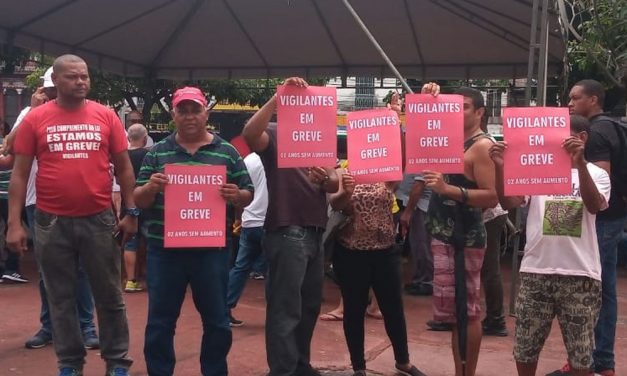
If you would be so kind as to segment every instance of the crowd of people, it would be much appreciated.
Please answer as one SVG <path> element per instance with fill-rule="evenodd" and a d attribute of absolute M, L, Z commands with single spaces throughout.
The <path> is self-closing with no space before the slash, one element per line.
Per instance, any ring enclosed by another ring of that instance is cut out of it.
<path fill-rule="evenodd" d="M 10 132 L 6 129 L 0 166 L 0 202 L 9 258 L 3 265 L 3 279 L 27 283 L 19 269 L 20 256 L 29 247 L 22 214 L 31 230 L 40 279 L 41 327 L 24 345 L 32 350 L 53 343 L 61 376 L 82 376 L 87 348 L 99 348 L 109 376 L 125 376 L 133 363 L 129 356 L 129 332 L 123 292 L 148 291 L 148 314 L 144 342 L 144 356 L 149 376 L 169 376 L 175 373 L 174 333 L 188 286 L 202 322 L 200 369 L 202 375 L 228 375 L 227 355 L 232 343 L 231 328 L 245 324 L 233 315 L 249 274 L 254 271 L 266 280 L 265 341 L 269 376 L 315 376 L 321 373 L 311 366 L 311 341 L 318 319 L 341 320 L 354 376 L 367 376 L 364 342 L 364 316 L 381 318 L 393 349 L 396 373 L 411 376 L 425 375 L 410 359 L 402 294 L 433 295 L 433 319 L 426 323 L 433 330 L 449 330 L 456 376 L 475 376 L 483 335 L 507 336 L 500 269 L 500 239 L 510 211 L 527 206 L 526 243 L 520 271 L 521 286 L 517 297 L 513 352 L 519 375 L 535 375 L 538 359 L 555 317 L 559 322 L 568 356 L 566 365 L 550 375 L 615 375 L 614 345 L 617 319 L 616 274 L 617 246 L 627 220 L 626 193 L 620 191 L 615 171 L 622 151 L 614 121 L 603 113 L 604 89 L 596 80 L 582 80 L 570 91 L 571 134 L 561 145 L 572 161 L 572 193 L 563 195 L 505 196 L 503 167 L 507 141 L 498 142 L 485 131 L 485 104 L 481 91 L 463 86 L 454 92 L 463 97 L 464 173 L 448 174 L 427 170 L 418 175 L 405 175 L 403 182 L 356 183 L 347 160 L 335 167 L 278 168 L 277 124 L 272 122 L 278 104 L 275 95 L 251 117 L 238 137 L 228 142 L 206 129 L 209 114 L 205 94 L 197 87 L 184 87 L 173 93 L 171 113 L 177 131 L 155 144 L 149 137 L 139 112 L 128 113 L 125 126 L 111 109 L 87 99 L 91 83 L 86 62 L 75 54 L 58 57 Z M 225 166 L 227 180 L 218 188 L 227 208 L 227 247 L 166 249 L 164 245 L 165 187 L 170 183 L 164 169 L 169 164 Z M 330 261 L 342 298 L 339 308 L 320 316 L 326 261 Z M 413 272 L 410 283 L 402 286 L 402 248 L 397 241 L 398 230 L 408 247 Z M 233 234 L 239 235 L 238 253 L 232 268 L 229 248 Z M 438 96 L 441 88 L 434 83 L 424 84 L 421 93 Z M 301 77 L 286 78 L 284 85 L 309 86 Z M 391 110 L 401 111 L 399 95 L 392 96 Z M 486 315 L 481 314 L 481 285 L 485 291 Z M 98 332 L 94 323 L 94 307 L 98 316 Z M 549 216 L 557 226 L 544 225 Z M 145 287 L 141 282 L 145 264 Z M 139 252 L 145 242 L 145 257 Z"/>

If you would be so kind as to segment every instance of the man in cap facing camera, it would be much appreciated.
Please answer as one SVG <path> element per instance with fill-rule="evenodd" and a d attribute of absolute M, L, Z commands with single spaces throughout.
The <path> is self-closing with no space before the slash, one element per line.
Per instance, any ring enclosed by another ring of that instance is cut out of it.
<path fill-rule="evenodd" d="M 226 165 L 227 182 L 220 187 L 220 193 L 226 205 L 242 208 L 249 204 L 253 197 L 253 185 L 242 159 L 233 146 L 214 134 L 207 132 L 206 127 L 208 117 L 207 102 L 203 93 L 196 87 L 185 87 L 176 91 L 173 96 L 171 114 L 176 126 L 176 131 L 153 147 L 144 158 L 134 193 L 135 201 L 143 211 L 144 220 L 147 225 L 147 282 L 149 305 L 144 352 L 148 373 L 152 376 L 173 375 L 176 361 L 174 350 L 174 332 L 188 284 L 191 288 L 195 305 L 202 318 L 203 330 L 200 354 L 201 372 L 203 376 L 228 374 L 226 358 L 232 341 L 226 296 L 229 270 L 229 253 L 227 247 L 201 248 L 164 248 L 164 190 L 169 181 L 164 172 L 165 164 Z"/>

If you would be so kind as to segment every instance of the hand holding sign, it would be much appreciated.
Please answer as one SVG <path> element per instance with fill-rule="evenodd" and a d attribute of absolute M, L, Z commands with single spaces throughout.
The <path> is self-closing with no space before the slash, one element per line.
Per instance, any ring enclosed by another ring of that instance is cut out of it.
<path fill-rule="evenodd" d="M 286 85 L 291 85 L 299 87 L 304 87 L 304 88 L 308 87 L 308 83 L 303 79 L 299 77 L 290 77 L 285 80 L 283 84 Z"/>
<path fill-rule="evenodd" d="M 312 183 L 322 185 L 324 182 L 329 180 L 330 178 L 325 168 L 321 167 L 311 167 L 313 168 L 308 168 L 308 170 L 309 178 Z"/>
<path fill-rule="evenodd" d="M 566 151 L 570 154 L 572 161 L 575 166 L 586 166 L 586 161 L 584 157 L 585 142 L 579 138 L 574 136 L 571 136 L 564 141 L 563 146 Z"/>
<path fill-rule="evenodd" d="M 156 193 L 157 192 L 163 192 L 168 181 L 167 175 L 166 175 L 162 173 L 154 173 L 156 174 L 152 174 L 149 180 L 149 184 L 151 185 L 151 190 Z"/>
<path fill-rule="evenodd" d="M 492 145 L 489 150 L 489 155 L 493 161 L 496 167 L 503 167 L 504 163 L 503 153 L 507 148 L 507 142 L 497 142 Z"/>
<path fill-rule="evenodd" d="M 351 173 L 347 171 L 342 174 L 342 182 L 341 180 L 343 190 L 350 198 L 354 192 L 355 187 L 356 183 L 355 184 L 355 179 Z"/>
<path fill-rule="evenodd" d="M 239 187 L 237 185 L 230 183 L 222 185 L 219 189 L 220 194 L 224 200 L 233 204 L 234 205 L 238 206 L 241 201 L 241 196 Z"/>
<path fill-rule="evenodd" d="M 431 94 L 434 96 L 438 96 L 440 92 L 440 86 L 436 83 L 430 82 L 425 84 L 424 84 L 421 90 L 422 95 L 423 94 Z"/>
<path fill-rule="evenodd" d="M 441 194 L 446 191 L 447 184 L 444 180 L 443 174 L 435 171 L 425 170 L 422 174 L 424 178 L 426 187 L 431 189 L 436 193 Z"/>

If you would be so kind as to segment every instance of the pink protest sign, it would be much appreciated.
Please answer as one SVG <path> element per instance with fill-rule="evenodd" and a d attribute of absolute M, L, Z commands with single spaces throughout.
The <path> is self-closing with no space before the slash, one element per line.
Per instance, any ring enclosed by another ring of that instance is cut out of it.
<path fill-rule="evenodd" d="M 336 110 L 337 106 L 336 91 L 335 87 L 318 87 L 310 86 L 306 88 L 302 88 L 291 85 L 285 85 L 277 87 L 277 136 L 278 168 L 287 168 L 310 167 L 314 166 L 327 167 L 335 166 L 337 161 L 337 140 L 336 131 L 337 125 Z"/>
<path fill-rule="evenodd" d="M 408 94 L 405 99 L 406 123 L 406 173 L 419 173 L 426 169 L 446 173 L 462 173 L 464 169 L 463 156 L 464 152 L 463 148 L 464 138 L 463 97 L 459 95 L 439 95 L 435 97 L 429 94 Z"/>
<path fill-rule="evenodd" d="M 169 179 L 164 194 L 164 248 L 195 247 L 224 247 L 226 232 L 226 201 L 220 196 L 219 189 L 226 181 L 226 166 L 193 165 L 182 165 L 170 164 L 165 166 L 165 173 Z"/>
<path fill-rule="evenodd" d="M 570 134 L 570 120 L 568 108 L 554 108 L 528 107 L 526 108 L 505 108 L 503 116 L 503 136 L 508 146 L 504 154 L 504 192 L 505 196 L 524 195 L 567 194 L 572 192 L 571 181 L 571 158 L 561 145 Z"/>
<path fill-rule="evenodd" d="M 347 113 L 347 152 L 350 165 L 350 171 L 354 176 L 357 183 L 370 183 L 402 180 L 402 160 L 400 130 L 400 123 L 397 113 L 391 110 L 368 110 Z"/>

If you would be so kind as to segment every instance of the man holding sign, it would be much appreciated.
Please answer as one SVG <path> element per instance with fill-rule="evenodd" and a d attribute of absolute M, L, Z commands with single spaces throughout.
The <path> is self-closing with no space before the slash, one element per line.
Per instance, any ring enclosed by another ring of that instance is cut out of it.
<path fill-rule="evenodd" d="M 592 363 L 591 353 L 594 347 L 594 332 L 601 304 L 601 266 L 595 221 L 598 212 L 607 208 L 610 195 L 610 179 L 606 171 L 584 160 L 584 146 L 588 136 L 589 124 L 587 119 L 574 115 L 571 119 L 571 136 L 562 142 L 562 147 L 571 157 L 572 190 L 566 194 L 523 196 L 505 196 L 504 154 L 508 145 L 504 142 L 493 145 L 489 153 L 496 166 L 496 183 L 500 204 L 507 209 L 529 204 L 529 214 L 527 220 L 527 239 L 520 271 L 521 284 L 516 303 L 516 323 L 514 353 L 519 376 L 535 375 L 539 354 L 550 331 L 553 320 L 557 315 L 568 356 L 568 375 L 589 376 Z"/>
<path fill-rule="evenodd" d="M 201 315 L 203 326 L 200 360 L 202 375 L 227 375 L 226 358 L 232 342 L 226 298 L 229 268 L 229 252 L 223 247 L 198 247 L 204 243 L 203 237 L 213 243 L 212 237 L 226 232 L 226 219 L 220 231 L 174 231 L 170 234 L 164 234 L 164 221 L 166 228 L 171 221 L 187 222 L 189 227 L 204 223 L 209 224 L 215 211 L 219 211 L 216 205 L 225 205 L 224 201 L 238 207 L 246 207 L 252 200 L 253 186 L 243 161 L 233 146 L 206 130 L 208 115 L 206 98 L 198 88 L 186 87 L 174 92 L 172 116 L 176 126 L 176 132 L 154 146 L 144 159 L 134 194 L 137 206 L 145 210 L 145 220 L 148 227 L 147 279 L 149 303 L 144 352 L 149 375 L 170 375 L 174 374 L 175 358 L 173 340 L 176 325 L 188 283 L 191 287 L 195 305 Z M 183 186 L 198 186 L 198 191 L 186 195 L 173 196 L 163 192 Z M 190 206 L 166 215 L 165 209 L 183 200 Z M 216 200 L 212 208 L 198 208 L 194 205 L 205 200 Z M 187 244 L 186 248 L 163 248 L 166 241 L 175 244 Z M 204 192 L 213 192 L 214 197 L 205 197 Z"/>
<path fill-rule="evenodd" d="M 269 272 L 267 289 L 266 350 L 271 376 L 314 375 L 319 374 L 310 365 L 310 343 L 319 312 L 322 296 L 323 268 L 323 253 L 320 246 L 320 239 L 327 221 L 327 207 L 326 194 L 338 191 L 339 183 L 334 166 L 303 168 L 279 168 L 277 127 L 268 127 L 278 102 L 299 104 L 306 101 L 302 99 L 292 101 L 293 97 L 283 98 L 279 91 L 247 122 L 242 134 L 253 151 L 260 155 L 266 172 L 269 200 L 265 223 L 264 250 L 268 259 Z M 285 85 L 306 92 L 307 83 L 302 78 L 287 78 Z M 323 106 L 330 98 L 312 98 L 307 102 L 319 101 Z M 278 129 L 286 125 L 279 123 Z"/>
<path fill-rule="evenodd" d="M 494 207 L 498 202 L 494 186 L 494 165 L 487 151 L 493 143 L 480 128 L 485 111 L 483 95 L 478 90 L 470 88 L 460 88 L 455 93 L 463 96 L 464 160 L 464 173 L 447 175 L 433 171 L 423 171 L 425 185 L 433 191 L 426 219 L 426 226 L 432 237 L 432 248 L 434 264 L 433 296 L 434 310 L 434 319 L 441 322 L 459 324 L 453 327 L 453 351 L 457 376 L 474 376 L 478 359 L 482 330 L 480 319 L 480 274 L 486 246 L 486 232 L 482 217 L 482 209 Z M 458 293 L 467 297 L 465 306 L 466 312 L 461 313 L 455 307 L 456 303 L 462 304 L 455 297 Z M 437 95 L 440 87 L 432 82 L 423 87 L 422 92 Z M 467 326 L 463 325 L 466 317 L 468 321 Z M 460 287 L 465 281 L 465 290 Z M 467 341 L 463 340 L 467 331 Z"/>

